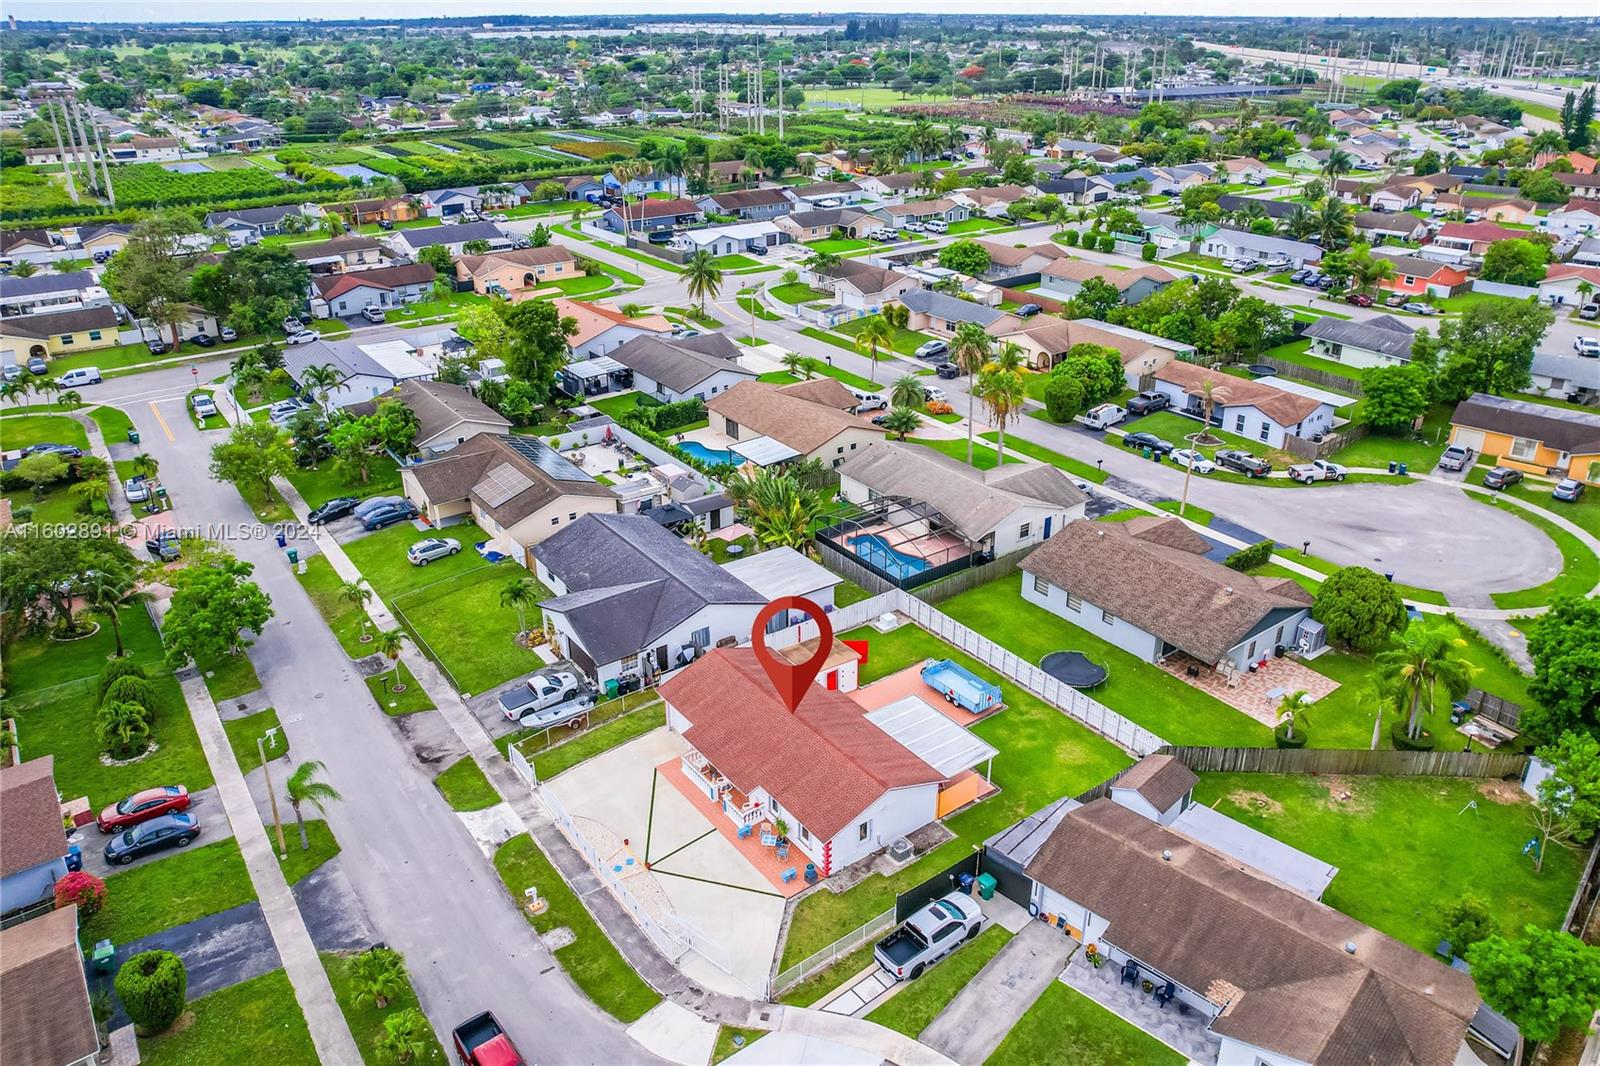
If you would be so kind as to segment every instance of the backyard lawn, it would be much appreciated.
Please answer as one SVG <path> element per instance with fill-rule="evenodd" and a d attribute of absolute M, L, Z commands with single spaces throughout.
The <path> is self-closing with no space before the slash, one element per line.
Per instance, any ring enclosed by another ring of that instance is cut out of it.
<path fill-rule="evenodd" d="M 363 483 L 358 476 L 349 476 L 332 459 L 325 459 L 312 469 L 296 467 L 287 477 L 304 499 L 308 508 L 314 509 L 329 500 L 344 496 L 367 497 L 386 493 L 398 494 L 401 482 L 399 468 L 393 459 L 385 454 L 374 457 L 370 466 L 368 480 Z"/>
<path fill-rule="evenodd" d="M 525 915 L 534 928 L 543 934 L 559 928 L 566 928 L 573 936 L 572 942 L 554 951 L 555 957 L 573 980 L 599 1007 L 626 1024 L 638 1019 L 660 1002 L 660 996 L 633 970 L 596 923 L 584 905 L 528 834 L 511 838 L 496 851 L 493 862 L 513 900 L 520 906 L 526 888 L 536 886 L 548 906 L 540 915 Z"/>
<path fill-rule="evenodd" d="M 970 590 L 941 603 L 940 610 L 1035 664 L 1052 651 L 1078 650 L 1109 669 L 1109 680 L 1088 695 L 1176 745 L 1267 746 L 1273 742 L 1268 728 L 1213 697 L 1054 614 L 1021 599 L 1022 574 L 1013 574 Z"/>
<path fill-rule="evenodd" d="M 1440 938 L 1439 911 L 1468 894 L 1492 901 L 1502 931 L 1512 935 L 1528 923 L 1552 927 L 1560 922 L 1576 883 L 1583 856 L 1576 851 L 1553 845 L 1539 874 L 1521 848 L 1533 834 L 1529 801 L 1515 783 L 1451 778 L 1202 774 L 1194 798 L 1340 868 L 1322 901 L 1429 955 Z"/>
<path fill-rule="evenodd" d="M 471 755 L 462 757 L 435 777 L 434 783 L 453 810 L 468 812 L 486 809 L 503 801 L 490 783 Z"/>
<path fill-rule="evenodd" d="M 319 1060 L 292 986 L 282 968 L 189 1002 L 187 1013 L 193 1016 L 187 1026 L 175 1026 L 164 1035 L 138 1039 L 140 1061 L 148 1066 L 187 1066 L 194 1063 L 252 1061 L 280 1066 L 316 1066 Z"/>
<path fill-rule="evenodd" d="M 640 393 L 631 391 L 621 394 L 585 401 L 591 406 L 614 419 L 619 419 L 639 406 L 639 402 L 644 396 Z"/>
<path fill-rule="evenodd" d="M 80 936 L 83 943 L 93 943 L 106 937 L 120 945 L 248 902 L 256 898 L 239 846 L 232 837 L 207 844 L 203 833 L 196 845 L 122 873 L 106 877 L 107 906 L 83 923 Z M 207 817 L 199 816 L 203 827 Z"/>
<path fill-rule="evenodd" d="M 1350 380 L 1350 384 L 1345 391 L 1353 391 L 1358 386 L 1361 370 L 1344 363 L 1309 354 L 1311 338 L 1303 338 L 1266 350 L 1263 354 L 1266 358 L 1326 372 Z"/>
<path fill-rule="evenodd" d="M 1119 1066 L 1182 1066 L 1186 1057 L 1061 982 L 1053 981 L 986 1061 L 985 1066 L 1035 1066 L 1092 1062 L 1115 1063 Z"/>
<path fill-rule="evenodd" d="M 1406 463 L 1412 473 L 1424 474 L 1432 472 L 1448 439 L 1453 405 L 1437 404 L 1428 409 L 1420 432 L 1403 436 L 1374 433 L 1344 446 L 1331 457 L 1333 461 L 1351 467 L 1385 468 L 1390 461 Z"/>
<path fill-rule="evenodd" d="M 0 416 L 0 449 L 10 451 L 42 443 L 55 443 L 76 446 L 87 451 L 88 447 L 87 433 L 77 420 L 66 414 L 27 414 Z"/>
<path fill-rule="evenodd" d="M 999 681 L 1006 709 L 974 726 L 972 732 L 999 750 L 993 766 L 993 781 L 1002 791 L 945 820 L 955 839 L 923 855 L 891 877 L 873 876 L 844 893 L 818 892 L 803 897 L 795 908 L 779 969 L 806 958 L 889 908 L 897 895 L 945 868 L 984 839 L 1061 796 L 1077 794 L 1112 775 L 1131 761 L 1120 749 L 971 658 L 914 625 L 905 625 L 886 635 L 868 626 L 838 635 L 841 639 L 866 641 L 871 652 L 859 675 L 863 685 L 929 658 L 950 658 L 983 677 Z"/>
<path fill-rule="evenodd" d="M 883 1004 L 866 1015 L 866 1019 L 914 1038 L 929 1025 L 1011 938 L 1012 934 L 997 924 L 991 924 L 979 936 L 902 989 Z"/>

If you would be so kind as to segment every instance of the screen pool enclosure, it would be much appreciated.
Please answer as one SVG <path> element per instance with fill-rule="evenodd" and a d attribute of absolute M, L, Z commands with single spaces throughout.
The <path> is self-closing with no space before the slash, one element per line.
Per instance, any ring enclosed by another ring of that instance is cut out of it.
<path fill-rule="evenodd" d="M 986 543 L 971 541 L 935 507 L 906 497 L 878 497 L 839 516 L 815 535 L 825 559 L 832 553 L 861 566 L 893 586 L 908 590 L 993 559 Z"/>

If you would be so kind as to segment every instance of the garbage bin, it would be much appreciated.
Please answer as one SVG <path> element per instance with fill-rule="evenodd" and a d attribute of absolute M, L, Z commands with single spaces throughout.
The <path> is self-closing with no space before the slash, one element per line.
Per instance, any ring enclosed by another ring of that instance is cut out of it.
<path fill-rule="evenodd" d="M 136 444 L 140 443 L 140 433 L 135 429 L 130 428 L 127 432 L 127 437 L 130 443 Z"/>
<path fill-rule="evenodd" d="M 997 886 L 997 881 L 992 875 L 985 873 L 977 877 L 977 882 L 981 899 L 990 901 L 993 897 Z"/>
<path fill-rule="evenodd" d="M 287 546 L 287 540 L 285 532 L 280 529 L 276 532 L 275 537 L 277 545 L 281 550 Z"/>
<path fill-rule="evenodd" d="M 616 698 L 619 694 L 619 686 L 616 679 L 608 679 L 605 683 L 605 691 L 608 699 Z"/>
<path fill-rule="evenodd" d="M 74 872 L 81 871 L 83 866 L 81 847 L 77 844 L 70 844 L 67 855 L 65 858 L 66 869 L 70 872 Z"/>
<path fill-rule="evenodd" d="M 287 550 L 287 559 L 290 565 L 295 565 L 298 561 L 298 549 L 292 548 Z"/>
<path fill-rule="evenodd" d="M 1396 461 L 1392 460 L 1388 462 L 1388 473 L 1395 474 L 1397 470 L 1398 465 Z"/>
<path fill-rule="evenodd" d="M 95 944 L 91 957 L 96 970 L 103 973 L 108 973 L 113 970 L 115 961 L 115 948 L 113 942 L 109 939 L 102 939 Z"/>
<path fill-rule="evenodd" d="M 963 893 L 970 893 L 974 879 L 973 875 L 969 873 L 962 873 L 958 875 L 958 888 Z"/>
<path fill-rule="evenodd" d="M 1406 463 L 1402 462 L 1398 464 L 1398 473 L 1402 476 L 1406 476 L 1408 473 L 1408 468 Z"/>
<path fill-rule="evenodd" d="M 1152 455 L 1153 449 L 1147 446 L 1142 449 L 1143 458 L 1150 459 Z"/>

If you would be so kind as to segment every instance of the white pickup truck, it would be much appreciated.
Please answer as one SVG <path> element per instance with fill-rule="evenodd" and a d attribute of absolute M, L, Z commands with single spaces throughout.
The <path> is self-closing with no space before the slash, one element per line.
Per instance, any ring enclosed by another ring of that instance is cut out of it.
<path fill-rule="evenodd" d="M 967 894 L 956 892 L 945 896 L 916 911 L 892 933 L 874 947 L 875 960 L 898 981 L 916 979 L 929 966 L 954 950 L 962 943 L 977 936 L 983 926 L 985 918 L 977 901 Z"/>
<path fill-rule="evenodd" d="M 506 719 L 516 721 L 537 711 L 569 701 L 582 694 L 583 689 L 575 675 L 569 672 L 535 673 L 527 679 L 523 685 L 516 686 L 501 695 L 498 700 Z"/>
<path fill-rule="evenodd" d="M 1310 463 L 1291 466 L 1288 471 L 1290 478 L 1298 482 L 1309 483 L 1320 481 L 1343 481 L 1348 473 L 1342 465 L 1319 459 Z"/>
<path fill-rule="evenodd" d="M 1474 449 L 1464 445 L 1452 444 L 1444 450 L 1437 465 L 1441 469 L 1453 471 L 1460 471 L 1472 465 L 1476 454 Z"/>

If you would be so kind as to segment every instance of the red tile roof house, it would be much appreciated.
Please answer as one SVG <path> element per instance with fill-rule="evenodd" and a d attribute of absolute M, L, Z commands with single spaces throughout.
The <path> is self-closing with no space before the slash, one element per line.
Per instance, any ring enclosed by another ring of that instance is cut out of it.
<path fill-rule="evenodd" d="M 1491 245 L 1499 241 L 1519 238 L 1525 236 L 1522 231 L 1508 229 L 1492 222 L 1483 221 L 1475 223 L 1464 223 L 1454 222 L 1445 224 L 1431 242 L 1431 246 L 1478 256 L 1483 255 Z"/>
<path fill-rule="evenodd" d="M 425 299 L 431 291 L 436 277 L 434 267 L 424 263 L 413 263 L 347 273 L 313 276 L 311 311 L 317 318 L 342 317 L 360 314 L 365 307 L 372 306 L 384 309 L 397 307 Z"/>
<path fill-rule="evenodd" d="M 1411 256 L 1392 256 L 1389 261 L 1393 264 L 1394 276 L 1380 283 L 1380 287 L 1389 291 L 1419 296 L 1430 293 L 1440 297 L 1447 297 L 1469 284 L 1470 274 L 1466 268 Z"/>
<path fill-rule="evenodd" d="M 895 737 L 883 712 L 908 713 L 905 700 L 869 713 L 849 695 L 810 684 L 794 713 L 780 700 L 750 648 L 718 648 L 689 666 L 659 687 L 666 704 L 667 724 L 694 749 L 682 757 L 681 768 L 691 785 L 701 789 L 740 828 L 783 819 L 790 841 L 823 877 L 842 869 L 937 819 L 941 788 L 975 763 L 942 773 Z M 939 711 L 922 703 L 930 717 L 919 724 L 936 730 L 939 720 L 976 741 Z M 976 763 L 994 751 L 977 740 Z"/>

